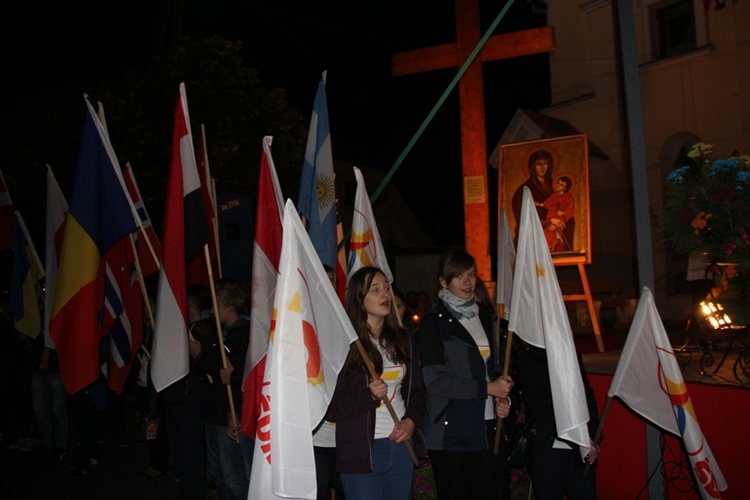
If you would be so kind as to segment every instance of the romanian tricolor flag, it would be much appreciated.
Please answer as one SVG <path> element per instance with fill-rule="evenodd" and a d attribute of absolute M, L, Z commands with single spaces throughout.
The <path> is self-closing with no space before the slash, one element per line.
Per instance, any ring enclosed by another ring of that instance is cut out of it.
<path fill-rule="evenodd" d="M 119 240 L 137 228 L 131 205 L 125 193 L 116 158 L 105 131 L 92 106 L 86 98 L 87 109 L 70 202 L 70 209 L 66 221 L 55 293 L 50 321 L 50 335 L 55 344 L 59 357 L 61 377 L 69 393 L 77 392 L 96 380 L 99 375 L 99 346 L 103 332 L 98 317 L 104 302 L 104 284 L 99 271 L 102 256 Z"/>
<path fill-rule="evenodd" d="M 44 271 L 20 213 L 16 211 L 14 256 L 10 292 L 8 302 L 8 309 L 14 316 L 14 326 L 16 330 L 33 339 L 37 337 L 42 328 L 42 324 L 37 286 L 39 281 L 44 277 Z"/>

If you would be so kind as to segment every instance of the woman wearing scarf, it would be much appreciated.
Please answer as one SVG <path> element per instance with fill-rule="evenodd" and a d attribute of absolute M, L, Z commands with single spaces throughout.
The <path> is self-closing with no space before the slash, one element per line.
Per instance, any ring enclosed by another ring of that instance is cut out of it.
<path fill-rule="evenodd" d="M 510 408 L 507 398 L 514 382 L 494 378 L 494 345 L 491 309 L 478 305 L 475 294 L 476 274 L 474 257 L 458 248 L 443 255 L 440 262 L 438 279 L 441 286 L 437 299 L 424 316 L 418 330 L 422 371 L 427 394 L 426 412 L 423 427 L 424 438 L 434 470 L 438 493 L 441 499 L 469 498 L 480 499 L 499 497 L 501 489 L 499 483 L 500 471 L 489 447 L 495 426 L 495 415 L 505 419 Z"/>

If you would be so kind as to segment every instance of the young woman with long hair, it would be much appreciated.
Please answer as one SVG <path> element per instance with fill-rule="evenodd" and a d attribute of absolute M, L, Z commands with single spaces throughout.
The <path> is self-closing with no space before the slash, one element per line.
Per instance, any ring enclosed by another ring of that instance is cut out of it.
<path fill-rule="evenodd" d="M 405 443 L 410 440 L 421 423 L 425 397 L 416 343 L 410 334 L 399 327 L 388 281 L 382 271 L 374 267 L 364 267 L 351 276 L 346 302 L 346 309 L 361 344 L 379 377 L 372 381 L 365 361 L 354 343 L 340 376 L 326 419 L 336 422 L 337 468 L 340 472 L 346 497 L 359 500 L 380 499 L 407 499 L 410 492 L 414 467 Z M 396 425 L 383 400 L 388 399 L 400 421 Z"/>

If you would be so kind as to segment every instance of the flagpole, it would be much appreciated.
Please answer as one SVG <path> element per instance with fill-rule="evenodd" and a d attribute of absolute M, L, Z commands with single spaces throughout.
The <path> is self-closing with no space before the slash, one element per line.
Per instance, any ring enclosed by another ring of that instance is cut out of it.
<path fill-rule="evenodd" d="M 204 244 L 204 253 L 206 261 L 213 304 L 214 316 L 217 330 L 217 334 L 223 369 L 227 369 L 227 361 L 223 339 L 221 331 L 221 327 L 218 309 L 214 282 L 209 251 L 208 244 Z M 228 397 L 230 408 L 232 422 L 232 426 L 236 429 L 238 427 L 237 420 L 232 392 L 230 384 L 225 384 L 227 389 Z M 236 439 L 236 441 L 239 445 L 240 440 L 238 432 Z"/>
<path fill-rule="evenodd" d="M 129 238 L 134 256 L 134 261 L 144 304 L 152 333 L 155 326 L 153 313 L 146 288 L 139 257 L 132 232 L 129 236 Z M 150 360 L 151 354 L 147 348 L 146 343 L 144 338 L 144 342 L 140 347 Z"/>
<path fill-rule="evenodd" d="M 359 339 L 355 339 L 354 342 L 372 379 L 374 380 L 378 379 L 378 375 L 374 370 L 371 360 L 365 351 Z M 396 426 L 400 426 L 401 424 L 399 418 L 395 412 L 389 399 L 386 397 L 381 400 L 386 406 Z M 419 461 L 409 440 L 405 440 L 404 442 L 416 468 L 419 466 Z"/>
<path fill-rule="evenodd" d="M 136 220 L 139 229 L 143 235 L 147 246 L 157 267 L 157 271 L 161 269 L 161 264 L 160 260 L 157 256 L 154 248 L 143 225 L 139 215 Z M 129 192 L 128 195 L 129 198 Z"/>
<path fill-rule="evenodd" d="M 503 373 L 503 378 L 506 382 L 508 379 L 510 367 L 510 359 L 512 346 L 513 332 L 509 331 L 506 343 Z M 499 453 L 500 443 L 502 432 L 502 423 L 503 419 L 498 418 L 493 451 L 496 456 Z M 499 314 L 497 332 L 497 341 L 499 345 L 499 327 L 500 319 L 503 315 L 504 304 L 499 304 L 498 307 Z"/>
<path fill-rule="evenodd" d="M 596 447 L 598 446 L 601 439 L 602 430 L 610 408 L 611 403 L 613 398 L 609 396 L 606 399 L 599 423 L 596 430 L 595 435 L 593 439 L 593 446 Z M 592 464 L 587 462 L 583 472 L 583 477 L 586 477 Z"/>

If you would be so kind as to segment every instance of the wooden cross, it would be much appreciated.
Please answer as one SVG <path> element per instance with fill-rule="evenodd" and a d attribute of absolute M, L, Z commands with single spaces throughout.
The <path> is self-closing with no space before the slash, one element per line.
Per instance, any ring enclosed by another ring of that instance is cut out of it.
<path fill-rule="evenodd" d="M 459 81 L 459 92 L 464 190 L 465 243 L 467 251 L 475 257 L 478 277 L 492 282 L 490 252 L 489 203 L 488 198 L 485 117 L 483 90 L 482 62 L 547 52 L 555 49 L 553 27 L 543 27 L 490 37 L 480 53 Z M 478 0 L 456 0 L 456 14 L 457 42 L 395 54 L 392 60 L 392 72 L 394 76 L 399 76 L 452 67 L 461 68 L 481 39 L 480 30 Z"/>

